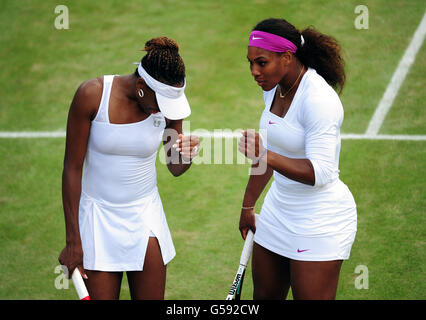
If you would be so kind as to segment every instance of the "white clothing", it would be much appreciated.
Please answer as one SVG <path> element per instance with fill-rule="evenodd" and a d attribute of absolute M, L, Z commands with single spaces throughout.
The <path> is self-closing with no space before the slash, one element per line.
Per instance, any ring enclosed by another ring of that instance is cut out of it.
<path fill-rule="evenodd" d="M 309 159 L 313 166 L 315 174 L 315 185 L 311 186 L 290 179 L 274 170 L 274 180 L 265 198 L 257 224 L 255 238 L 256 242 L 271 251 L 295 260 L 320 261 L 348 259 L 357 229 L 356 205 L 351 193 L 347 187 L 339 178 L 340 129 L 343 119 L 343 108 L 337 94 L 314 69 L 309 68 L 304 75 L 288 110 L 284 117 L 280 117 L 270 112 L 277 87 L 264 93 L 265 107 L 260 122 L 260 129 L 267 132 L 267 149 L 271 151 L 290 158 Z"/>
<path fill-rule="evenodd" d="M 121 124 L 110 124 L 108 113 L 110 95 L 114 76 L 104 76 L 103 94 L 97 114 L 91 124 L 82 179 L 82 190 L 79 209 L 79 224 L 83 249 L 83 263 L 85 269 L 104 271 L 142 271 L 149 236 L 153 234 L 157 237 L 165 265 L 175 256 L 175 250 L 167 223 L 157 185 L 155 164 L 158 148 L 161 142 L 165 125 L 165 118 L 161 113 L 153 114 L 144 120 L 135 123 Z"/>

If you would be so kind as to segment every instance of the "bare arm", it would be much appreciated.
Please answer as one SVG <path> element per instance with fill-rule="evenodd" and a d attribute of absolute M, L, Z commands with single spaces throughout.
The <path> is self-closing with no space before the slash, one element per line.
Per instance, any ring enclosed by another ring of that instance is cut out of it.
<path fill-rule="evenodd" d="M 239 150 L 256 163 L 262 154 L 263 156 L 261 159 L 262 165 L 266 165 L 276 171 L 290 179 L 312 186 L 315 185 L 315 174 L 313 165 L 309 159 L 295 159 L 286 157 L 274 152 L 265 149 L 259 134 L 252 131 L 244 131 L 239 143 Z"/>
<path fill-rule="evenodd" d="M 188 170 L 192 163 L 192 158 L 198 154 L 198 150 L 194 152 L 193 149 L 195 146 L 199 147 L 199 139 L 195 136 L 184 136 L 182 133 L 182 120 L 172 120 L 165 130 L 163 137 L 163 144 L 167 160 L 167 166 L 170 172 L 175 176 L 179 176 Z M 175 149 L 179 147 L 179 151 Z M 175 141 L 179 140 L 179 142 Z"/>
<path fill-rule="evenodd" d="M 257 201 L 273 174 L 273 168 L 267 167 L 265 172 L 261 175 L 257 174 L 251 174 L 246 188 L 243 200 L 240 219 L 239 228 L 243 239 L 245 239 L 249 229 L 253 230 L 254 233 L 256 229 L 255 223 L 254 208 Z M 253 172 L 257 165 L 253 165 L 251 171 Z"/>
<path fill-rule="evenodd" d="M 239 143 L 239 151 L 249 158 L 256 164 L 252 166 L 252 173 L 258 166 L 266 168 L 265 172 L 259 175 L 251 174 L 246 189 L 243 202 L 240 219 L 240 231 L 244 240 L 249 229 L 256 231 L 255 224 L 254 207 L 257 200 L 272 176 L 274 170 L 291 179 L 307 184 L 314 185 L 315 181 L 315 176 L 311 162 L 307 159 L 291 159 L 265 149 L 263 145 L 259 134 L 251 131 L 244 131 Z"/>
<path fill-rule="evenodd" d="M 66 145 L 65 150 L 64 164 L 62 176 L 62 196 L 65 220 L 66 234 L 66 245 L 60 255 L 59 259 L 60 263 L 67 266 L 70 277 L 75 267 L 82 265 L 82 250 L 78 218 L 82 171 L 90 129 L 91 120 L 96 112 L 102 93 L 102 84 L 96 79 L 92 79 L 82 84 L 78 89 L 75 95 L 69 110 L 67 125 Z M 82 271 L 84 269 L 78 268 Z"/>
<path fill-rule="evenodd" d="M 310 160 L 308 159 L 295 159 L 286 157 L 274 152 L 267 150 L 267 155 L 261 161 L 266 162 L 269 167 L 290 179 L 312 186 L 315 185 L 315 178 L 314 169 Z"/>

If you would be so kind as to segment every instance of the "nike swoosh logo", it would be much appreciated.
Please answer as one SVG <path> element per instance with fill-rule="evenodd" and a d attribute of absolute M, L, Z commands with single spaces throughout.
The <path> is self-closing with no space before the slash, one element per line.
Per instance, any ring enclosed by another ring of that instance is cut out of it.
<path fill-rule="evenodd" d="M 261 40 L 264 38 L 258 37 L 253 36 L 252 39 L 253 40 Z"/>
<path fill-rule="evenodd" d="M 297 252 L 300 253 L 310 250 L 311 249 L 305 249 L 303 250 L 297 249 Z"/>
<path fill-rule="evenodd" d="M 269 121 L 269 124 L 277 124 L 275 122 L 271 121 Z"/>

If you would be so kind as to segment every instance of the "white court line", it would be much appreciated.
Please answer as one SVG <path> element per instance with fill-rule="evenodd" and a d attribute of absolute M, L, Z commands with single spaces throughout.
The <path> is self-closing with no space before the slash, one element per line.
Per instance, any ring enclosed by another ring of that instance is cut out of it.
<path fill-rule="evenodd" d="M 357 134 L 341 134 L 341 139 L 344 140 L 395 140 L 418 141 L 426 141 L 426 135 L 389 135 L 383 134 L 379 135 Z M 213 132 L 205 131 L 197 132 L 197 129 L 190 133 L 196 135 L 201 138 L 240 138 L 242 134 L 235 132 Z"/>
<path fill-rule="evenodd" d="M 426 141 L 426 135 L 389 135 L 383 134 L 379 135 L 357 134 L 350 134 L 352 133 L 347 134 L 341 133 L 341 139 L 346 140 L 397 140 L 420 141 Z M 201 138 L 240 138 L 242 135 L 238 132 L 216 131 L 212 132 L 204 130 L 198 132 L 195 130 L 190 133 L 196 135 Z"/>
<path fill-rule="evenodd" d="M 399 63 L 386 90 L 379 103 L 366 131 L 366 135 L 376 135 L 379 131 L 386 116 L 393 103 L 404 80 L 412 64 L 415 60 L 416 55 L 423 43 L 426 32 L 426 13 L 425 13 L 411 41 Z"/>
<path fill-rule="evenodd" d="M 394 140 L 417 141 L 426 141 L 426 135 L 387 135 L 383 134 L 379 135 L 357 134 L 346 134 L 342 133 L 340 137 L 344 140 Z M 0 138 L 63 138 L 67 135 L 65 131 L 48 131 L 44 132 L 32 131 L 33 132 L 28 131 L 26 132 L 0 132 Z M 216 130 L 212 132 L 211 131 L 203 130 L 199 131 L 195 130 L 190 133 L 202 138 L 213 138 L 226 139 L 230 138 L 232 139 L 241 137 L 241 134 L 238 132 L 232 132 L 228 130 Z"/>
<path fill-rule="evenodd" d="M 377 134 L 373 135 L 365 134 L 341 134 L 342 141 L 343 140 L 394 140 L 415 141 L 426 141 L 426 135 L 393 135 L 381 134 L 377 135 Z"/>
<path fill-rule="evenodd" d="M 38 131 L 20 131 L 16 132 L 0 132 L 0 138 L 61 138 L 66 136 L 66 132 L 64 131 L 48 131 L 44 132 Z"/>

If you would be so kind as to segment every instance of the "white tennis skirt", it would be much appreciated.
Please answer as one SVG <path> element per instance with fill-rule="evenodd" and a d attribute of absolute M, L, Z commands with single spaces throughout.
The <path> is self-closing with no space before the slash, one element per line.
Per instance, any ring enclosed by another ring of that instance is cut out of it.
<path fill-rule="evenodd" d="M 88 270 L 109 271 L 142 271 L 149 237 L 153 235 L 158 239 L 163 259 L 165 265 L 172 260 L 176 253 L 163 209 L 162 203 L 156 187 L 152 193 L 136 201 L 125 204 L 115 204 L 102 200 L 95 199 L 83 192 L 80 199 L 79 216 L 79 223 L 83 252 L 83 267 Z"/>
<path fill-rule="evenodd" d="M 256 226 L 254 241 L 263 247 L 273 252 L 291 259 L 305 261 L 321 261 L 344 260 L 349 259 L 351 248 L 355 238 L 357 227 L 357 217 L 355 201 L 347 186 L 339 180 L 330 186 L 321 190 L 311 189 L 300 189 L 293 191 L 281 188 L 274 180 L 265 198 Z"/>

